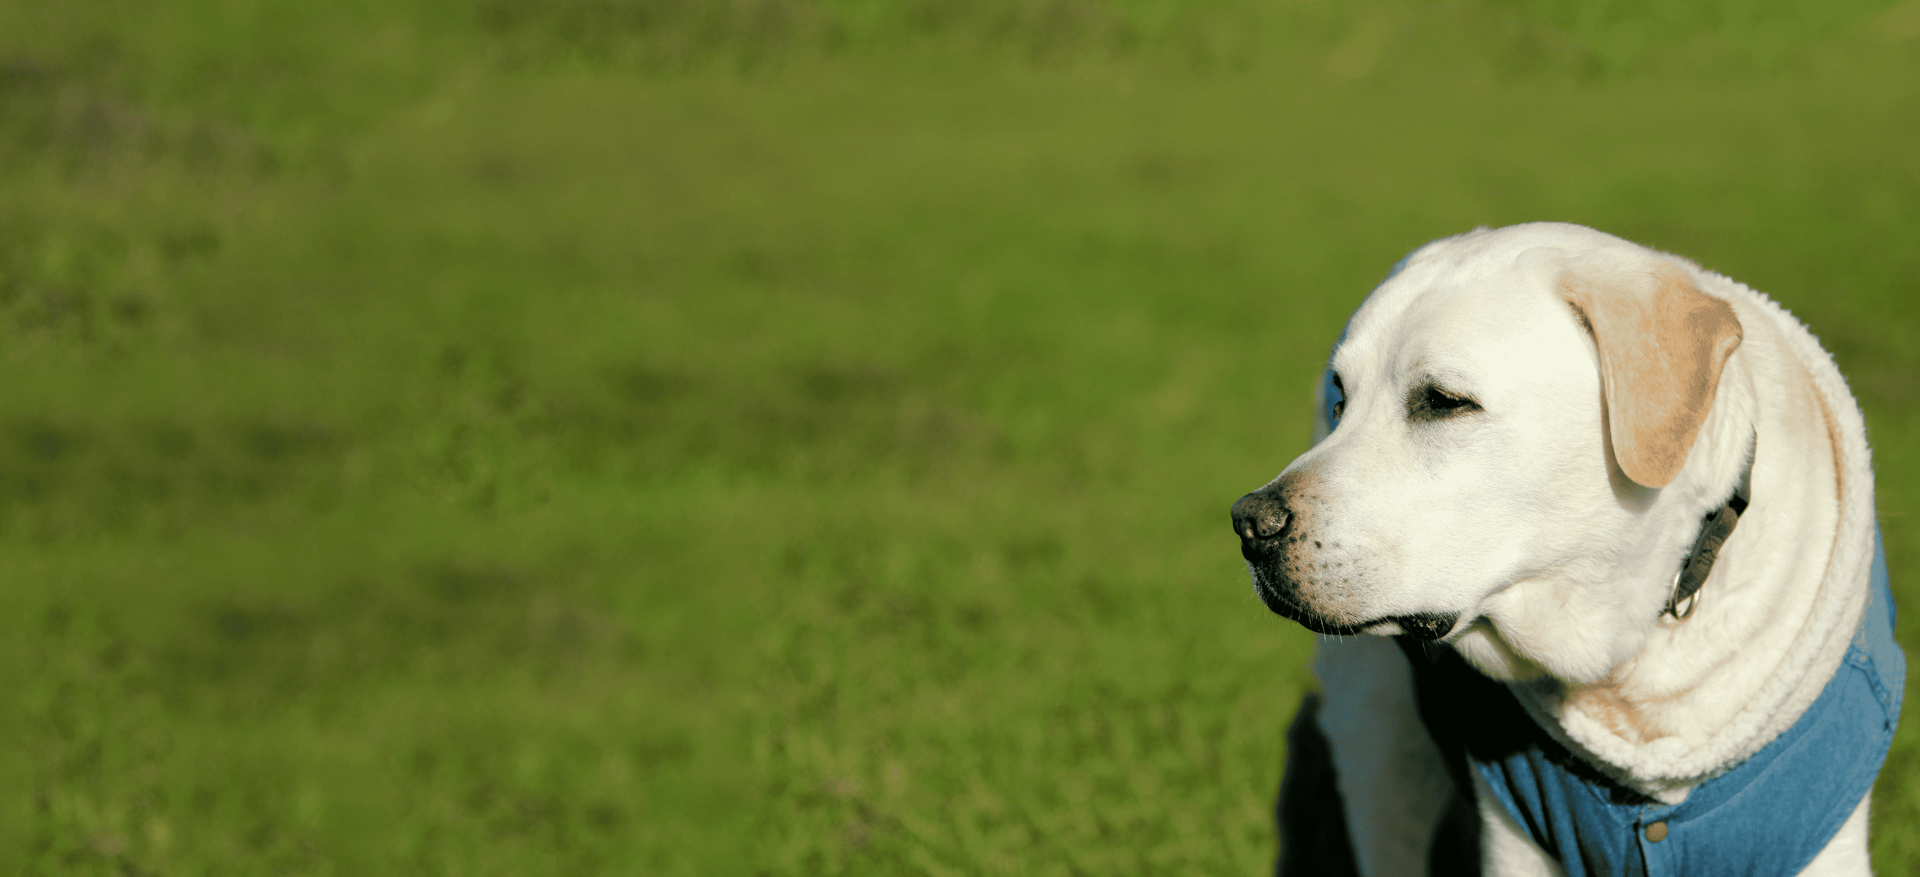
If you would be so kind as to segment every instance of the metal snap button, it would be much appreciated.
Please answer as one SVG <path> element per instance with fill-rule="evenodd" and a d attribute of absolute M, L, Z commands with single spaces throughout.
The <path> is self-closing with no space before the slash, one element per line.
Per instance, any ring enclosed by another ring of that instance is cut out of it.
<path fill-rule="evenodd" d="M 1645 835 L 1648 840 L 1656 843 L 1665 839 L 1668 833 L 1668 828 L 1665 822 L 1653 822 L 1645 827 Z"/>

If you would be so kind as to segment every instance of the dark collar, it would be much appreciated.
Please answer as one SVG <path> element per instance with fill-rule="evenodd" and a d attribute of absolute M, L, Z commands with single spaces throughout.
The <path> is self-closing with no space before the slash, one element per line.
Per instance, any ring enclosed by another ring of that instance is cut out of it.
<path fill-rule="evenodd" d="M 1721 548 L 1734 529 L 1750 502 L 1752 469 L 1757 447 L 1757 432 L 1747 458 L 1747 464 L 1733 493 L 1724 504 L 1704 517 L 1693 548 L 1676 574 L 1673 589 L 1663 611 L 1677 620 L 1685 621 L 1698 606 L 1697 593 L 1710 573 Z"/>

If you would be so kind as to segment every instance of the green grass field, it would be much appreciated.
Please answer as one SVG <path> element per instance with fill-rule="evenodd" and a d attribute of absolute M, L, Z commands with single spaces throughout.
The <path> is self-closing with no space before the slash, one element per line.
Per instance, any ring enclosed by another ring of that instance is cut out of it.
<path fill-rule="evenodd" d="M 1853 380 L 1877 448 L 1881 517 L 1910 651 L 1920 593 L 1920 3 L 1239 0 L 422 0 L 328 4 L 0 2 L 0 682 L 11 697 L 0 764 L 0 872 L 35 874 L 1258 874 L 1274 853 L 1268 811 L 1313 638 L 1251 597 L 1226 508 L 1307 446 L 1309 386 L 1345 316 L 1402 253 L 1433 237 L 1524 220 L 1574 220 L 1682 254 L 1768 292 L 1811 324 Z M 1920 870 L 1920 723 L 1908 722 L 1876 791 L 1875 865 L 1885 875 Z"/>

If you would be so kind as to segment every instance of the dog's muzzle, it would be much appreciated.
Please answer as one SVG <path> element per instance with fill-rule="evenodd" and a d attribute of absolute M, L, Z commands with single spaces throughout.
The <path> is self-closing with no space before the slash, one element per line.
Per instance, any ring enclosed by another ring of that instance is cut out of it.
<path fill-rule="evenodd" d="M 1284 574 L 1280 556 L 1286 545 L 1300 540 L 1294 527 L 1295 517 L 1276 492 L 1264 489 L 1243 496 L 1233 506 L 1230 512 L 1234 529 L 1241 541 L 1241 551 L 1252 570 L 1256 593 L 1270 610 L 1317 633 L 1335 635 L 1354 635 L 1384 623 L 1393 623 L 1407 636 L 1426 641 L 1440 640 L 1451 633 L 1459 618 L 1458 613 L 1421 613 L 1381 618 L 1356 624 L 1342 624 L 1331 621 L 1300 601 Z"/>

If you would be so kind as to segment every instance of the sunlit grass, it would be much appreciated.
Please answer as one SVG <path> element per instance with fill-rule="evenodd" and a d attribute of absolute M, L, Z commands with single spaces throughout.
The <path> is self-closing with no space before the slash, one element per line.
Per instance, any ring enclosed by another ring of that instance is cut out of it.
<path fill-rule="evenodd" d="M 1249 596 L 1224 510 L 1305 447 L 1307 390 L 1346 312 L 1407 248 L 1475 226 L 1548 218 L 1583 222 L 1695 258 L 1785 302 L 1837 353 L 1869 415 L 1895 589 L 1920 556 L 1913 520 L 1920 210 L 1913 29 L 1900 6 L 1696 7 L 1468 2 L 1454 6 L 1113 3 L 632 3 L 192 6 L 15 4 L 0 16 L 0 363 L 0 537 L 15 755 L 0 762 L 0 863 L 37 873 L 906 873 L 1259 872 L 1273 852 L 1267 813 L 1312 640 Z M 1919 808 L 1908 733 L 1878 789 L 1876 863 L 1901 873 Z"/>

